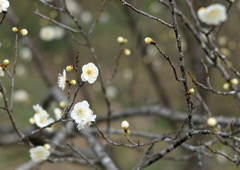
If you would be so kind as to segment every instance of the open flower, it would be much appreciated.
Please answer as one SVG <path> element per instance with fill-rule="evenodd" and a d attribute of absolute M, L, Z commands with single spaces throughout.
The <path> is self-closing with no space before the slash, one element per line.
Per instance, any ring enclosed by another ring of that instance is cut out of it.
<path fill-rule="evenodd" d="M 93 111 L 89 108 L 89 106 L 88 102 L 84 100 L 85 101 L 80 102 L 76 104 L 75 104 L 74 108 L 71 113 L 71 117 L 75 120 L 76 123 L 78 123 L 78 126 L 77 127 L 79 130 L 84 128 L 85 125 L 90 126 L 92 121 L 95 121 L 96 117 L 96 115 L 93 115 Z"/>
<path fill-rule="evenodd" d="M 62 76 L 59 72 L 58 81 L 58 86 L 63 90 L 64 90 L 66 86 L 66 82 L 67 78 L 66 75 L 66 71 L 64 68 L 63 73 L 63 74 Z"/>
<path fill-rule="evenodd" d="M 49 118 L 49 114 L 44 110 L 43 109 L 40 113 L 36 113 L 34 116 L 34 119 L 37 126 L 41 128 L 45 126 L 49 125 L 49 124 L 54 122 L 54 119 L 53 118 Z"/>
<path fill-rule="evenodd" d="M 88 64 L 83 66 L 82 68 L 82 72 L 83 72 L 81 75 L 81 77 L 82 81 L 86 82 L 87 81 L 91 84 L 95 82 L 99 73 L 98 68 L 92 63 L 88 63 Z"/>
<path fill-rule="evenodd" d="M 10 5 L 9 1 L 7 0 L 0 0 L 0 13 L 4 11 L 7 11 L 7 9 Z"/>
<path fill-rule="evenodd" d="M 4 72 L 1 66 L 0 69 L 0 77 L 3 77 L 4 76 Z"/>
<path fill-rule="evenodd" d="M 227 14 L 226 7 L 224 5 L 218 4 L 215 4 L 211 5 L 206 8 L 203 7 L 199 9 L 197 13 L 200 20 L 202 22 L 209 25 L 217 25 L 223 22 L 227 19 Z"/>
<path fill-rule="evenodd" d="M 29 150 L 31 159 L 36 162 L 43 161 L 43 160 L 47 160 L 50 155 L 50 151 L 46 149 L 42 146 L 38 146 L 34 148 L 32 148 Z"/>

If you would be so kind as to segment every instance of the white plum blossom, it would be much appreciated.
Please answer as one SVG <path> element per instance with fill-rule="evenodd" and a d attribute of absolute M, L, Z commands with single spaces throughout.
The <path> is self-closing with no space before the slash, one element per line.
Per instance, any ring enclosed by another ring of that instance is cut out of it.
<path fill-rule="evenodd" d="M 4 72 L 1 66 L 0 69 L 0 77 L 3 77 L 4 76 Z"/>
<path fill-rule="evenodd" d="M 46 41 L 50 41 L 54 40 L 55 36 L 55 31 L 53 27 L 51 26 L 44 26 L 46 27 L 42 27 L 40 31 L 40 34 L 39 35 L 42 40 Z"/>
<path fill-rule="evenodd" d="M 36 162 L 38 162 L 42 161 L 47 160 L 50 155 L 50 151 L 46 149 L 42 146 L 39 146 L 32 148 L 29 150 L 31 159 Z"/>
<path fill-rule="evenodd" d="M 93 18 L 92 13 L 88 11 L 82 11 L 80 15 L 81 20 L 82 22 L 87 24 L 91 22 Z"/>
<path fill-rule="evenodd" d="M 20 55 L 21 59 L 28 62 L 32 60 L 33 56 L 31 49 L 28 47 L 24 47 L 22 48 L 21 48 L 19 52 L 19 57 Z"/>
<path fill-rule="evenodd" d="M 89 108 L 89 104 L 88 102 L 84 100 L 85 101 L 80 102 L 76 104 L 75 104 L 74 108 L 71 112 L 71 118 L 73 118 L 78 125 L 77 127 L 79 130 L 84 128 L 85 125 L 90 126 L 92 121 L 95 121 L 96 117 L 96 115 L 93 115 L 93 111 Z"/>
<path fill-rule="evenodd" d="M 53 118 L 49 118 L 49 114 L 44 110 L 43 110 L 39 113 L 34 114 L 34 119 L 37 126 L 41 128 L 45 126 L 49 125 L 49 124 L 54 122 L 54 119 Z"/>
<path fill-rule="evenodd" d="M 66 71 L 64 68 L 62 76 L 59 72 L 58 81 L 58 86 L 63 90 L 64 90 L 66 86 L 66 82 L 67 78 L 66 75 Z"/>
<path fill-rule="evenodd" d="M 61 118 L 62 114 L 62 110 L 59 108 L 55 108 L 54 111 L 55 116 L 56 120 L 59 120 Z"/>
<path fill-rule="evenodd" d="M 4 12 L 2 11 L 7 11 L 7 9 L 10 5 L 10 4 L 8 0 L 0 0 L 0 13 Z"/>
<path fill-rule="evenodd" d="M 225 6 L 220 4 L 214 4 L 212 5 L 211 5 L 206 8 L 203 7 L 199 9 L 197 13 L 200 20 L 202 22 L 209 25 L 217 25 L 221 23 L 222 22 L 226 21 L 227 17 L 227 11 Z"/>
<path fill-rule="evenodd" d="M 98 76 L 99 72 L 97 67 L 92 63 L 88 63 L 88 64 L 83 66 L 82 68 L 82 72 L 81 77 L 82 81 L 86 82 L 86 81 L 90 83 L 91 84 L 93 84 L 96 80 Z"/>
<path fill-rule="evenodd" d="M 24 90 L 16 90 L 14 94 L 14 101 L 17 102 L 25 102 L 29 100 L 29 94 Z"/>

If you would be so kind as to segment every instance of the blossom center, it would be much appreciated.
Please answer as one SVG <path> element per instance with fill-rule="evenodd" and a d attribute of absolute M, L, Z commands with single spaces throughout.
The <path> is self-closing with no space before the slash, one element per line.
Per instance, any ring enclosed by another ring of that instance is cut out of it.
<path fill-rule="evenodd" d="M 219 14 L 218 10 L 213 10 L 209 13 L 209 17 L 213 19 L 218 17 L 219 15 Z"/>
<path fill-rule="evenodd" d="M 86 71 L 87 75 L 91 75 L 92 73 L 92 71 L 90 69 Z"/>
<path fill-rule="evenodd" d="M 45 117 L 40 117 L 40 121 L 42 124 L 46 122 L 47 120 L 48 119 L 44 116 Z"/>

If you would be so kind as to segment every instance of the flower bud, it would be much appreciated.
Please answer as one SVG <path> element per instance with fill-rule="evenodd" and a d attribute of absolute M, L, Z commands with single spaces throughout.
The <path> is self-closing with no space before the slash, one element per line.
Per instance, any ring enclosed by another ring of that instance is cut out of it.
<path fill-rule="evenodd" d="M 51 146 L 47 143 L 48 144 L 44 144 L 43 147 L 48 150 L 50 150 Z"/>
<path fill-rule="evenodd" d="M 28 33 L 27 29 L 21 29 L 20 32 L 23 36 L 27 35 Z"/>
<path fill-rule="evenodd" d="M 18 32 L 19 31 L 17 27 L 13 27 L 12 30 L 14 32 Z"/>
<path fill-rule="evenodd" d="M 210 117 L 209 119 L 208 117 L 207 124 L 212 127 L 213 127 L 217 125 L 217 121 L 216 118 Z"/>
<path fill-rule="evenodd" d="M 29 120 L 30 124 L 35 124 L 35 120 L 32 116 Z"/>
<path fill-rule="evenodd" d="M 189 94 L 193 94 L 195 92 L 193 88 L 189 89 Z"/>
<path fill-rule="evenodd" d="M 66 67 L 66 71 L 69 72 L 74 68 L 72 67 L 74 66 L 70 65 Z"/>
<path fill-rule="evenodd" d="M 234 78 L 230 80 L 230 83 L 233 85 L 238 85 L 238 80 L 235 78 Z"/>
<path fill-rule="evenodd" d="M 122 120 L 121 127 L 121 128 L 125 130 L 129 128 L 129 124 L 128 121 L 124 120 L 123 122 Z"/>
<path fill-rule="evenodd" d="M 146 38 L 145 39 L 145 43 L 148 44 L 155 44 L 154 40 L 152 38 L 148 37 Z"/>
<path fill-rule="evenodd" d="M 126 56 L 129 56 L 131 53 L 132 52 L 128 49 L 124 49 L 123 51 Z"/>
<path fill-rule="evenodd" d="M 71 80 L 70 83 L 72 85 L 76 85 L 77 81 L 76 83 L 76 80 Z"/>
<path fill-rule="evenodd" d="M 3 64 L 7 66 L 9 64 L 9 60 L 7 59 L 6 58 L 3 62 Z"/>
<path fill-rule="evenodd" d="M 230 84 L 228 83 L 224 83 L 223 86 L 224 91 L 225 90 L 229 90 Z"/>
<path fill-rule="evenodd" d="M 59 103 L 59 105 L 61 108 L 65 108 L 66 104 L 66 102 L 62 101 Z"/>

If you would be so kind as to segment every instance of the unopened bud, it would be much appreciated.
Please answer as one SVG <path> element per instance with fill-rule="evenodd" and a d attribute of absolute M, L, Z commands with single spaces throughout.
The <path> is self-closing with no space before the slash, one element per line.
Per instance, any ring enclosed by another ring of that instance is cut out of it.
<path fill-rule="evenodd" d="M 59 105 L 61 108 L 65 108 L 66 104 L 66 102 L 62 101 L 59 103 Z"/>
<path fill-rule="evenodd" d="M 230 80 L 230 83 L 233 85 L 238 85 L 238 79 L 234 78 Z"/>
<path fill-rule="evenodd" d="M 17 27 L 13 27 L 12 30 L 14 32 L 18 32 L 19 31 Z"/>
<path fill-rule="evenodd" d="M 124 51 L 123 51 L 126 56 L 129 56 L 131 53 L 132 52 L 128 49 L 124 49 Z"/>
<path fill-rule="evenodd" d="M 76 80 L 71 80 L 70 83 L 72 85 L 76 85 L 77 81 L 76 83 Z"/>
<path fill-rule="evenodd" d="M 230 84 L 228 83 L 224 83 L 223 86 L 224 91 L 225 90 L 229 90 Z"/>
<path fill-rule="evenodd" d="M 69 72 L 74 68 L 72 67 L 74 66 L 70 65 L 66 67 L 66 71 Z"/>
<path fill-rule="evenodd" d="M 209 119 L 208 117 L 207 124 L 212 127 L 213 127 L 217 125 L 217 121 L 216 118 L 210 117 Z"/>
<path fill-rule="evenodd" d="M 9 64 L 9 60 L 7 59 L 6 58 L 3 62 L 3 64 L 7 66 Z"/>
<path fill-rule="evenodd" d="M 146 38 L 145 39 L 145 43 L 148 44 L 155 44 L 154 40 L 152 38 L 148 37 Z"/>
<path fill-rule="evenodd" d="M 193 88 L 189 89 L 189 94 L 193 94 L 195 92 Z"/>
<path fill-rule="evenodd" d="M 48 150 L 50 150 L 51 146 L 47 143 L 48 144 L 44 144 L 43 147 Z"/>
<path fill-rule="evenodd" d="M 128 121 L 124 120 L 123 122 L 122 120 L 121 127 L 121 128 L 125 130 L 129 128 L 129 124 Z"/>
<path fill-rule="evenodd" d="M 35 124 L 35 120 L 32 116 L 29 120 L 30 124 Z"/>
<path fill-rule="evenodd" d="M 23 36 L 27 35 L 28 33 L 27 29 L 21 29 L 20 32 Z"/>

